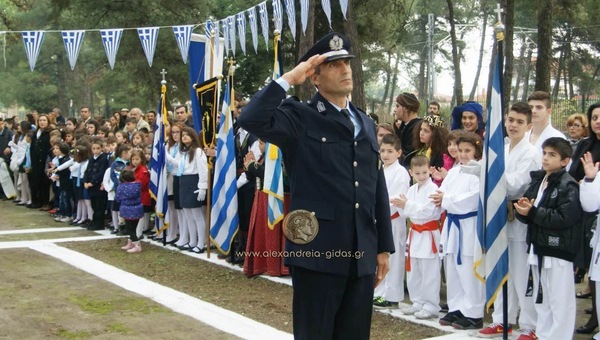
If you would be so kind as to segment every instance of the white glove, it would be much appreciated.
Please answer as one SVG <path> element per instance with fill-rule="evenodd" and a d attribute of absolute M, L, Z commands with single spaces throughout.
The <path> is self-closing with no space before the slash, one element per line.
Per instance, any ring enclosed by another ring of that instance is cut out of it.
<path fill-rule="evenodd" d="M 193 192 L 198 194 L 197 199 L 199 201 L 204 201 L 206 197 L 206 189 L 199 189 Z"/>
<path fill-rule="evenodd" d="M 460 166 L 462 171 L 468 174 L 474 175 L 475 176 L 479 178 L 481 174 L 481 164 L 478 162 L 474 160 L 470 160 L 467 164 L 468 165 L 462 165 Z"/>

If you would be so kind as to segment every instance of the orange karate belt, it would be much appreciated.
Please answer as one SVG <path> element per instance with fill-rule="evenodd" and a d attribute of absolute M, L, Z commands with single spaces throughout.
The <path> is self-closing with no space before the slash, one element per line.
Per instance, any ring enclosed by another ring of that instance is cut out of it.
<path fill-rule="evenodd" d="M 421 225 L 419 224 L 412 224 L 409 234 L 407 254 L 406 263 L 406 271 L 409 272 L 411 271 L 410 258 L 410 245 L 412 241 L 412 237 L 413 231 L 421 233 L 425 231 L 429 232 L 431 236 L 431 240 L 432 252 L 436 255 L 438 252 L 433 233 L 433 231 L 439 231 L 439 225 L 437 220 L 434 220 Z"/>

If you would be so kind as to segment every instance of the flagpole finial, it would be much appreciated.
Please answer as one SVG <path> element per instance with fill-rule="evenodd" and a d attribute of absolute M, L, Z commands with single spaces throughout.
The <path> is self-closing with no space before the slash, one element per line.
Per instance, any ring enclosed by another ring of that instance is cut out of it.
<path fill-rule="evenodd" d="M 497 22 L 494 27 L 495 32 L 497 41 L 501 41 L 504 40 L 504 35 L 505 27 L 503 23 L 502 22 L 502 14 L 504 11 L 501 7 L 499 3 L 494 11 L 495 11 L 497 15 Z"/>
<path fill-rule="evenodd" d="M 167 81 L 166 83 L 166 77 L 167 71 L 164 69 L 162 69 L 160 73 L 162 77 L 161 84 L 162 85 L 166 85 Z"/>
<path fill-rule="evenodd" d="M 274 30 L 274 35 L 279 35 L 282 33 L 277 29 Z"/>

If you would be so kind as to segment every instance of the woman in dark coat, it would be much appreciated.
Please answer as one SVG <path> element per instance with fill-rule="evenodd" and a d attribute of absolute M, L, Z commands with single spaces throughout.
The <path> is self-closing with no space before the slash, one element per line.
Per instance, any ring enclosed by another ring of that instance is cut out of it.
<path fill-rule="evenodd" d="M 45 172 L 50 150 L 50 126 L 48 116 L 43 114 L 39 116 L 37 124 L 38 128 L 33 136 L 30 147 L 31 169 L 29 176 L 32 198 L 32 203 L 31 208 L 39 208 L 46 211 L 50 209 L 49 200 L 50 179 Z"/>

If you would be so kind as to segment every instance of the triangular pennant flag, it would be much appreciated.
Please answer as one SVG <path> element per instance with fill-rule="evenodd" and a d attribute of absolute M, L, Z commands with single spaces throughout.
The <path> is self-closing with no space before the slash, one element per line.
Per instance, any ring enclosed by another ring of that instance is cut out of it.
<path fill-rule="evenodd" d="M 229 20 L 225 19 L 221 21 L 222 25 L 222 29 L 224 37 L 225 53 L 228 57 L 229 54 L 230 44 L 229 36 L 228 21 Z"/>
<path fill-rule="evenodd" d="M 348 0 L 339 0 L 342 12 L 343 15 L 345 20 L 346 20 L 347 11 L 348 7 Z"/>
<path fill-rule="evenodd" d="M 269 28 L 268 13 L 266 5 L 266 2 L 263 2 L 258 5 L 259 7 L 259 13 L 261 21 L 261 29 L 263 37 L 265 41 L 265 45 L 267 46 L 267 50 L 268 50 L 269 40 L 268 42 Z"/>
<path fill-rule="evenodd" d="M 239 39 L 241 48 L 245 56 L 246 54 L 246 21 L 244 12 L 241 12 L 236 15 L 237 26 Z"/>
<path fill-rule="evenodd" d="M 205 23 L 205 34 L 207 38 L 207 39 L 211 39 L 212 35 L 211 31 L 213 30 L 213 26 L 214 26 L 212 21 L 211 20 L 207 20 Z"/>
<path fill-rule="evenodd" d="M 32 71 L 34 70 L 36 62 L 40 52 L 44 37 L 45 33 L 44 31 L 23 31 L 22 34 L 24 44 L 29 63 L 30 69 Z"/>
<path fill-rule="evenodd" d="M 248 17 L 250 24 L 252 38 L 253 46 L 255 50 L 255 53 L 257 53 L 258 43 L 258 30 L 256 16 L 256 9 L 257 8 L 253 7 L 249 9 L 248 10 Z"/>
<path fill-rule="evenodd" d="M 329 23 L 330 28 L 332 27 L 331 16 L 331 7 L 330 0 L 321 0 L 322 8 L 326 15 Z"/>
<path fill-rule="evenodd" d="M 213 26 L 214 32 L 214 46 L 215 52 L 218 56 L 220 49 L 220 24 L 218 20 L 217 22 L 215 22 Z"/>
<path fill-rule="evenodd" d="M 288 25 L 289 27 L 294 40 L 296 39 L 296 22 L 295 5 L 294 0 L 285 0 L 286 11 L 288 20 Z"/>
<path fill-rule="evenodd" d="M 273 16 L 275 28 L 275 30 L 278 30 L 281 34 L 283 23 L 282 25 L 283 19 L 282 6 L 280 0 L 272 0 L 273 12 Z"/>
<path fill-rule="evenodd" d="M 114 65 L 116 60 L 116 56 L 118 51 L 120 42 L 122 35 L 123 29 L 107 29 L 105 30 L 100 30 L 100 32 L 103 44 L 111 69 L 114 69 Z"/>
<path fill-rule="evenodd" d="M 193 28 L 193 25 L 183 25 L 179 26 L 173 26 L 174 33 L 184 64 L 187 64 L 189 47 L 190 45 L 190 41 Z"/>
<path fill-rule="evenodd" d="M 230 41 L 230 45 L 232 52 L 232 53 L 235 58 L 236 48 L 236 43 L 235 22 L 235 16 L 232 15 L 227 18 L 228 26 L 229 37 Z"/>
<path fill-rule="evenodd" d="M 71 69 L 72 70 L 74 69 L 85 33 L 85 31 L 81 30 L 70 30 L 68 31 L 62 31 L 62 35 L 65 48 L 67 54 Z"/>
<path fill-rule="evenodd" d="M 144 28 L 139 28 L 137 29 L 140 40 L 145 54 L 150 67 L 152 66 L 153 59 L 156 47 L 156 44 L 159 31 L 159 27 L 148 27 Z"/>
<path fill-rule="evenodd" d="M 308 0 L 300 0 L 301 12 L 301 18 L 302 30 L 305 35 L 306 33 L 307 24 L 308 20 L 309 4 Z"/>

